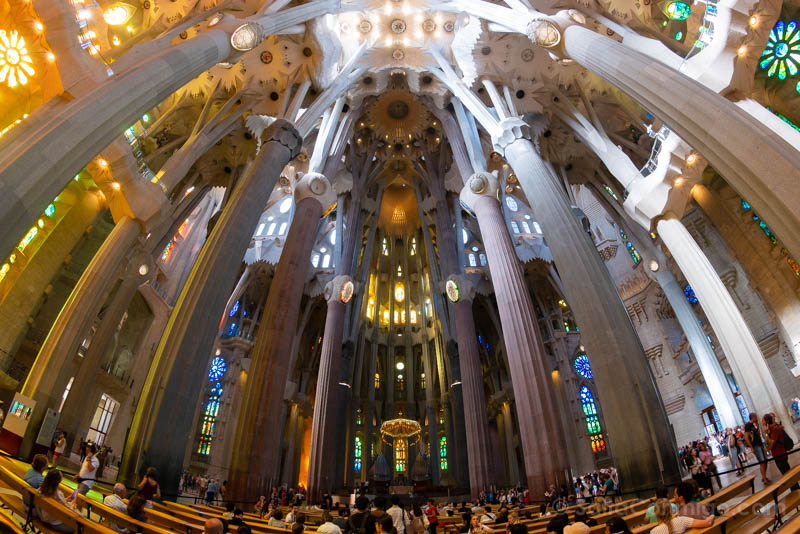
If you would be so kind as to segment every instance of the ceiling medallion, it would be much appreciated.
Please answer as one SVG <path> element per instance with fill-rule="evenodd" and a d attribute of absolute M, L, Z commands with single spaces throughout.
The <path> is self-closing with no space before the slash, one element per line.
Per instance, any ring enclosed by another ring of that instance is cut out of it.
<path fill-rule="evenodd" d="M 270 64 L 273 60 L 273 56 L 271 52 L 264 50 L 260 55 L 260 59 L 262 63 L 266 64 Z"/>
<path fill-rule="evenodd" d="M 394 19 L 391 23 L 391 29 L 393 33 L 398 34 L 403 33 L 406 29 L 406 24 L 404 20 L 398 19 Z"/>
<path fill-rule="evenodd" d="M 430 19 L 425 19 L 422 24 L 422 28 L 426 33 L 430 33 L 436 30 L 436 24 L 434 20 Z"/>
<path fill-rule="evenodd" d="M 521 59 L 525 62 L 529 62 L 533 60 L 534 56 L 534 52 L 531 48 L 527 48 L 521 51 Z"/>
<path fill-rule="evenodd" d="M 454 22 L 449 20 L 444 23 L 443 27 L 446 32 L 451 33 L 454 31 Z"/>
<path fill-rule="evenodd" d="M 359 31 L 365 34 L 370 32 L 372 28 L 372 23 L 366 19 L 362 19 L 359 24 L 358 27 Z"/>
<path fill-rule="evenodd" d="M 449 299 L 453 303 L 457 302 L 460 298 L 460 291 L 455 281 L 451 279 L 446 281 L 446 292 Z"/>
<path fill-rule="evenodd" d="M 342 286 L 340 290 L 340 300 L 343 304 L 347 304 L 352 298 L 354 293 L 354 285 L 352 281 L 348 279 Z"/>
<path fill-rule="evenodd" d="M 184 31 L 180 33 L 179 36 L 182 40 L 186 40 L 188 37 L 188 32 Z"/>
<path fill-rule="evenodd" d="M 340 31 L 343 33 L 349 33 L 352 29 L 349 23 L 343 21 L 340 25 Z"/>
<path fill-rule="evenodd" d="M 405 55 L 404 51 L 400 49 L 394 49 L 392 53 L 392 58 L 395 60 L 399 61 L 404 59 Z"/>

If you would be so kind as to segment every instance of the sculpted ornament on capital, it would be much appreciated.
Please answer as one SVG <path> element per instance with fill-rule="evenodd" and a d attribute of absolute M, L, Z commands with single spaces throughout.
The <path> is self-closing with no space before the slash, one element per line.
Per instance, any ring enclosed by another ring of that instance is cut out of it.
<path fill-rule="evenodd" d="M 262 145 L 271 142 L 276 142 L 286 147 L 290 152 L 290 159 L 296 158 L 300 153 L 302 149 L 303 139 L 293 124 L 287 120 L 281 119 L 277 119 L 268 126 L 264 131 L 262 138 Z"/>
<path fill-rule="evenodd" d="M 451 302 L 455 303 L 463 300 L 472 302 L 476 294 L 476 286 L 473 282 L 467 275 L 459 274 L 453 274 L 448 277 L 446 281 L 442 283 L 444 291 L 447 297 Z"/>
<path fill-rule="evenodd" d="M 346 305 L 351 301 L 356 292 L 356 288 L 352 278 L 347 275 L 337 275 L 325 285 L 324 296 L 327 302 L 339 302 Z"/>
<path fill-rule="evenodd" d="M 474 207 L 478 199 L 485 197 L 489 197 L 493 198 L 499 202 L 500 192 L 500 184 L 495 174 L 495 173 L 483 172 L 478 172 L 472 175 L 467 181 L 460 194 L 460 199 L 461 203 L 474 212 Z"/>
<path fill-rule="evenodd" d="M 306 173 L 298 172 L 295 179 L 294 186 L 294 199 L 296 204 L 307 198 L 312 198 L 318 201 L 325 212 L 336 203 L 336 192 L 326 177 L 319 173 Z"/>
<path fill-rule="evenodd" d="M 505 154 L 505 150 L 512 144 L 518 140 L 523 139 L 530 139 L 530 127 L 525 121 L 518 117 L 509 117 L 500 121 L 498 125 L 498 133 L 492 134 L 492 141 L 493 147 L 499 154 Z"/>

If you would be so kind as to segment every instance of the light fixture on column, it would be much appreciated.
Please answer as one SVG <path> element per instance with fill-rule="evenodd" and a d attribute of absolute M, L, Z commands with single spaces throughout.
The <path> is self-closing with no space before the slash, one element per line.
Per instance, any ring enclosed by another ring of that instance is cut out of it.
<path fill-rule="evenodd" d="M 147 264 L 143 264 L 138 267 L 138 272 L 141 276 L 145 276 L 149 273 L 149 268 Z"/>
<path fill-rule="evenodd" d="M 231 45 L 234 49 L 241 51 L 249 51 L 259 45 L 266 36 L 261 25 L 256 22 L 248 22 L 238 27 L 233 33 L 230 39 Z"/>
<path fill-rule="evenodd" d="M 403 362 L 402 361 L 398 361 L 396 364 L 396 369 L 400 371 L 402 371 L 404 368 L 405 367 Z"/>
<path fill-rule="evenodd" d="M 691 7 L 686 3 L 678 0 L 674 0 L 663 4 L 662 10 L 666 17 L 673 20 L 686 20 L 691 14 Z"/>
<path fill-rule="evenodd" d="M 656 272 L 658 271 L 660 267 L 658 262 L 654 259 L 649 262 L 649 267 L 652 272 Z"/>
<path fill-rule="evenodd" d="M 347 304 L 352 298 L 354 293 L 354 286 L 353 281 L 349 280 L 342 284 L 340 291 L 340 300 L 343 304 Z"/>

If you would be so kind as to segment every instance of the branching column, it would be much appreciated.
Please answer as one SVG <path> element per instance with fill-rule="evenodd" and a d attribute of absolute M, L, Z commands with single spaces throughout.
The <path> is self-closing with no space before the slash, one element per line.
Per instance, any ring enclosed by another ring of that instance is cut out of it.
<path fill-rule="evenodd" d="M 319 173 L 307 173 L 295 185 L 295 211 L 284 249 L 272 280 L 264 314 L 257 335 L 244 399 L 237 426 L 237 445 L 232 458 L 229 476 L 232 499 L 245 500 L 264 493 L 272 485 L 277 484 L 280 453 L 280 439 L 276 439 L 274 431 L 280 420 L 284 391 L 289 372 L 289 358 L 295 333 L 302 296 L 319 219 L 325 209 L 335 202 L 335 194 L 328 180 Z"/>
<path fill-rule="evenodd" d="M 487 173 L 477 173 L 471 177 L 461 194 L 461 199 L 476 215 L 483 238 L 501 321 L 518 415 L 528 486 L 533 496 L 543 495 L 548 485 L 557 483 L 562 466 L 558 465 L 556 448 L 564 448 L 563 435 L 557 427 L 550 408 L 549 377 L 544 366 L 544 353 L 530 296 L 497 199 L 498 184 L 495 177 Z"/>
<path fill-rule="evenodd" d="M 753 411 L 759 414 L 776 413 L 779 419 L 789 421 L 791 416 L 777 389 L 773 378 L 759 347 L 727 289 L 709 261 L 682 223 L 669 212 L 656 226 L 658 233 L 695 292 L 738 380 L 740 389 L 745 393 Z M 787 432 L 794 432 L 790 425 L 786 425 Z"/>
<path fill-rule="evenodd" d="M 151 365 L 131 426 L 120 470 L 120 477 L 130 485 L 136 480 L 140 467 L 151 465 L 157 467 L 161 477 L 162 491 L 166 494 L 175 493 L 182 468 L 185 444 L 168 436 L 190 436 L 196 404 L 198 386 L 203 383 L 209 354 L 216 338 L 219 318 L 223 313 L 243 256 L 258 221 L 283 167 L 299 153 L 303 140 L 288 121 L 278 120 L 265 131 L 261 151 L 239 183 L 199 255 L 174 308 Z"/>

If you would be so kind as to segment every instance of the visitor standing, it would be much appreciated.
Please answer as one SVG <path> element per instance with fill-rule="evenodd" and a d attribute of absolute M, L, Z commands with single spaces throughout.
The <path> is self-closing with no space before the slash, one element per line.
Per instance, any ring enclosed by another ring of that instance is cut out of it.
<path fill-rule="evenodd" d="M 750 412 L 749 420 L 745 425 L 745 441 L 747 445 L 752 451 L 756 459 L 761 464 L 759 465 L 762 481 L 765 485 L 769 484 L 769 480 L 766 475 L 767 470 L 766 453 L 763 440 L 759 426 L 757 413 Z M 719 477 L 717 479 L 719 484 Z"/>
<path fill-rule="evenodd" d="M 708 478 L 708 485 L 711 489 L 711 477 L 713 476 L 716 480 L 719 489 L 722 489 L 722 485 L 714 459 L 713 455 L 706 444 L 701 442 L 699 446 L 700 451 L 698 456 L 705 472 Z"/>
<path fill-rule="evenodd" d="M 420 505 L 414 505 L 412 512 L 413 517 L 411 521 L 410 528 L 411 532 L 408 534 L 424 534 L 428 528 L 429 524 L 427 516 L 419 506 Z"/>
<path fill-rule="evenodd" d="M 57 439 L 55 446 L 52 465 L 55 467 L 57 466 L 61 457 L 64 453 L 66 448 L 66 432 L 61 431 Z"/>
<path fill-rule="evenodd" d="M 392 505 L 386 512 L 392 519 L 394 527 L 397 533 L 398 534 L 405 534 L 405 524 L 407 521 L 407 514 L 404 509 L 400 505 L 400 500 L 399 496 L 395 494 L 391 498 Z"/>
<path fill-rule="evenodd" d="M 365 496 L 361 494 L 355 501 L 357 512 L 351 515 L 346 527 L 345 531 L 351 534 L 375 534 L 376 528 L 376 523 L 375 518 L 367 509 L 369 505 L 369 499 Z"/>
<path fill-rule="evenodd" d="M 215 499 L 217 491 L 217 484 L 214 479 L 210 479 L 206 488 L 206 501 L 207 505 L 212 505 Z"/>
<path fill-rule="evenodd" d="M 771 453 L 777 467 L 782 475 L 790 470 L 787 452 L 791 447 L 787 436 L 782 425 L 775 421 L 773 414 L 765 414 L 762 421 L 765 429 L 767 440 L 767 448 Z"/>
<path fill-rule="evenodd" d="M 427 509 L 426 507 L 425 511 L 428 521 L 430 534 L 436 534 L 436 528 L 438 524 L 438 511 L 434 500 L 429 498 Z"/>
<path fill-rule="evenodd" d="M 85 448 L 85 456 L 81 465 L 81 469 L 75 477 L 75 480 L 79 483 L 77 491 L 80 494 L 85 495 L 90 491 L 94 484 L 96 477 L 97 469 L 99 466 L 99 461 L 96 456 L 97 447 L 92 443 L 88 443 Z"/>
<path fill-rule="evenodd" d="M 142 480 L 137 487 L 137 494 L 146 500 L 148 508 L 152 508 L 152 502 L 155 500 L 160 500 L 161 498 L 160 486 L 156 479 L 157 477 L 157 470 L 153 467 L 148 467 Z"/>

